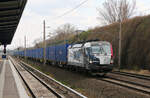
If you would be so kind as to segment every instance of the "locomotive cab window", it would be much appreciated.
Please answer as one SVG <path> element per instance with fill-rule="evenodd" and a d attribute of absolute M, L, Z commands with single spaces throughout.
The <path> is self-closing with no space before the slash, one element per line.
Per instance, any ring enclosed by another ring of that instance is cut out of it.
<path fill-rule="evenodd" d="M 97 46 L 92 46 L 91 48 L 92 54 L 111 54 L 111 50 L 109 45 L 95 45 Z"/>

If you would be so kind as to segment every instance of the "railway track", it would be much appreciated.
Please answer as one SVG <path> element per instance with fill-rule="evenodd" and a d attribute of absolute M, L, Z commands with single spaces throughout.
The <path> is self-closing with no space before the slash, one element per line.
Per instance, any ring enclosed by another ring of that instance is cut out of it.
<path fill-rule="evenodd" d="M 55 96 L 53 97 L 45 97 L 48 98 L 88 98 L 70 88 L 62 84 L 48 76 L 44 74 L 32 67 L 21 61 L 22 62 L 16 62 L 11 56 L 10 59 L 14 65 L 17 71 L 25 84 L 31 94 L 33 98 L 36 98 L 40 96 L 38 96 L 34 93 L 34 89 L 38 89 L 36 88 L 31 88 L 29 84 L 28 84 L 26 80 L 19 70 L 19 69 L 24 70 L 27 72 L 33 77 L 42 85 L 44 85 L 42 86 L 48 90 L 41 91 L 41 89 L 39 89 L 39 92 L 50 92 Z M 18 63 L 19 67 L 20 67 L 22 68 L 18 68 L 18 66 L 16 66 Z M 37 90 L 36 92 L 38 92 Z M 43 96 L 42 98 L 44 98 Z"/>
<path fill-rule="evenodd" d="M 19 64 L 11 59 L 12 62 L 15 68 L 22 79 L 25 85 L 30 93 L 30 94 L 33 98 L 37 98 L 42 97 L 42 98 L 46 97 L 49 98 L 47 97 L 56 98 L 64 98 L 63 96 L 58 93 L 47 84 L 38 77 L 33 73 L 26 68 L 26 67 Z M 30 82 L 35 82 L 33 83 L 37 85 L 36 86 L 32 86 L 34 85 Z M 38 89 L 35 87 L 40 86 L 41 89 Z M 26 78 L 29 77 L 31 78 Z M 40 84 L 42 85 L 39 85 Z"/>
<path fill-rule="evenodd" d="M 123 80 L 110 77 L 108 77 L 101 80 L 114 84 L 124 87 L 134 90 L 144 93 L 150 95 L 150 90 L 149 86 L 147 86 L 135 83 L 134 82 L 126 81 Z"/>
<path fill-rule="evenodd" d="M 148 76 L 135 74 L 120 72 L 111 72 L 111 73 L 106 76 L 106 77 L 99 79 L 100 80 L 111 83 L 116 85 L 120 85 L 119 86 L 131 89 L 135 91 L 141 92 L 145 94 L 150 95 L 150 86 L 149 87 L 148 83 L 150 84 L 149 79 L 150 81 L 150 77 Z M 145 81 L 145 85 L 144 82 L 142 82 L 138 81 L 138 80 Z M 110 74 L 117 74 L 113 76 L 113 75 Z M 123 77 L 127 77 L 124 79 Z M 122 78 L 121 76 L 122 76 L 123 76 Z M 146 83 L 147 81 L 147 85 Z M 136 79 L 137 78 L 137 81 Z"/>
<path fill-rule="evenodd" d="M 149 80 L 150 82 L 150 76 L 137 74 L 125 72 L 115 71 L 110 73 L 115 74 L 117 74 L 126 76 L 133 77 L 145 80 Z"/>

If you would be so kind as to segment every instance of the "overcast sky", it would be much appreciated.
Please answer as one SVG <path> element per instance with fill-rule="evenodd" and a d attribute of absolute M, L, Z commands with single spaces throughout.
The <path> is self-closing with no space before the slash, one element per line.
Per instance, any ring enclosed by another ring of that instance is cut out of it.
<path fill-rule="evenodd" d="M 73 8 L 85 0 L 28 0 L 28 2 L 25 9 L 22 17 L 16 32 L 13 39 L 12 44 L 8 46 L 9 49 L 13 49 L 19 46 L 24 46 L 24 37 L 26 34 L 27 38 L 27 47 L 32 46 L 35 39 L 39 39 L 40 37 L 42 40 L 43 24 L 43 20 L 46 20 L 46 25 L 51 27 L 46 29 L 46 33 L 51 32 L 52 32 L 59 26 L 63 24 L 68 23 L 72 24 L 78 29 L 82 30 L 86 30 L 89 28 L 93 28 L 93 27 L 101 25 L 100 23 L 101 22 L 97 20 L 98 15 L 97 8 L 101 7 L 101 6 L 104 1 L 105 0 L 89 0 L 83 5 L 79 8 L 70 13 L 65 16 L 60 18 L 58 17 L 67 11 Z M 149 13 L 150 11 L 148 11 L 142 12 L 145 10 L 150 9 L 149 3 L 150 5 L 150 0 L 136 0 L 137 2 L 137 12 L 141 12 L 142 14 Z"/>

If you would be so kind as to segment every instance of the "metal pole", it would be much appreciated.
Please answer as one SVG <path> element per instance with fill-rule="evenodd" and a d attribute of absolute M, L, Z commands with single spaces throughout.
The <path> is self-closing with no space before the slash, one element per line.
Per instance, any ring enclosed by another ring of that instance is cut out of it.
<path fill-rule="evenodd" d="M 24 36 L 24 40 L 25 44 L 24 43 L 25 47 L 24 45 L 25 48 L 24 51 L 25 61 L 26 59 L 26 36 Z"/>
<path fill-rule="evenodd" d="M 79 32 L 77 30 L 77 42 L 81 42 L 79 40 Z"/>
<path fill-rule="evenodd" d="M 66 33 L 64 31 L 64 44 L 66 44 L 66 34 L 65 36 Z"/>
<path fill-rule="evenodd" d="M 122 46 L 121 48 L 122 38 L 122 24 L 120 19 L 120 24 L 118 25 L 120 25 L 119 38 L 119 58 L 118 63 L 119 69 L 120 71 L 121 63 L 121 50 Z"/>
<path fill-rule="evenodd" d="M 46 39 L 45 32 L 46 34 L 45 29 L 45 21 L 44 19 L 43 26 L 43 31 L 44 29 L 43 34 L 43 53 L 44 65 L 46 64 Z"/>

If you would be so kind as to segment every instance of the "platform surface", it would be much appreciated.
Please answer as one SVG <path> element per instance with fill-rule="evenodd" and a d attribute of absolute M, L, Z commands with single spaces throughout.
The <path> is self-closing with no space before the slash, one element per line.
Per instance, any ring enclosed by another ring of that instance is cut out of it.
<path fill-rule="evenodd" d="M 17 73 L 13 65 L 10 60 L 0 60 L 0 98 L 29 98 L 26 92 L 24 87 L 23 86 L 22 82 Z"/>

